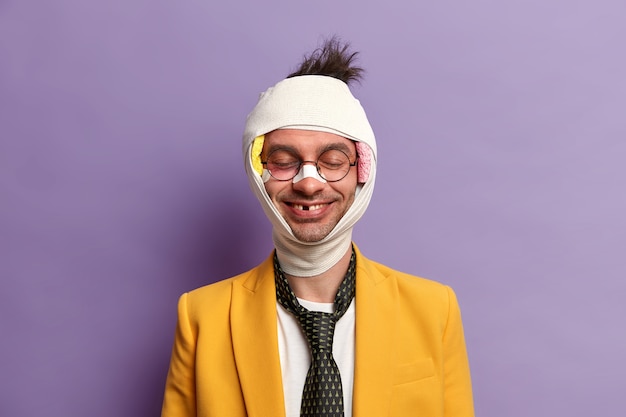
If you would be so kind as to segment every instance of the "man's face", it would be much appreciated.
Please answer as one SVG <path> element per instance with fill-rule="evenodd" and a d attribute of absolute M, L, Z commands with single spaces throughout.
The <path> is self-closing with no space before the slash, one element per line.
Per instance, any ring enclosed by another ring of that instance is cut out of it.
<path fill-rule="evenodd" d="M 347 175 L 340 181 L 323 183 L 314 178 L 308 177 L 295 183 L 291 180 L 281 181 L 272 178 L 265 183 L 265 188 L 273 203 L 292 230 L 297 239 L 304 242 L 316 242 L 321 240 L 329 234 L 347 211 L 354 201 L 357 183 L 357 172 L 356 167 L 351 167 Z M 287 149 L 303 161 L 317 161 L 321 153 L 328 149 L 334 148 L 343 150 L 348 156 L 351 163 L 356 160 L 356 148 L 352 141 L 332 133 L 291 129 L 273 131 L 265 135 L 265 139 L 261 158 L 264 162 L 268 155 L 275 149 Z"/>

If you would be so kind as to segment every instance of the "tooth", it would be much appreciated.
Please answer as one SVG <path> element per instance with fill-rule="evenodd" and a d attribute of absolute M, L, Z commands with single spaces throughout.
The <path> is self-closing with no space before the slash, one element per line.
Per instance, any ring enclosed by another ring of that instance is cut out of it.
<path fill-rule="evenodd" d="M 320 204 L 308 206 L 296 204 L 293 204 L 292 207 L 297 210 L 307 211 L 316 210 L 317 210 L 323 207 L 324 205 L 325 204 Z"/>

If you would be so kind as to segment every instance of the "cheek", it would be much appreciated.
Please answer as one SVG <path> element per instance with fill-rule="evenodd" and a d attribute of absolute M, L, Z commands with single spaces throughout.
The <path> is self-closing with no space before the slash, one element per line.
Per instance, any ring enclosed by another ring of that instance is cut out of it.
<path fill-rule="evenodd" d="M 352 204 L 355 198 L 356 192 L 356 179 L 355 181 L 345 185 L 345 186 L 335 188 L 334 191 L 342 196 L 345 205 L 347 206 L 346 209 Z"/>
<path fill-rule="evenodd" d="M 356 192 L 357 184 L 357 175 L 356 170 L 353 169 L 348 175 L 345 179 L 346 183 L 342 185 L 342 191 L 341 189 L 342 194 L 346 195 L 347 196 L 354 196 Z"/>
<path fill-rule="evenodd" d="M 273 182 L 270 180 L 264 184 L 265 190 L 270 197 L 271 199 L 273 195 L 273 188 L 271 183 Z"/>
<path fill-rule="evenodd" d="M 277 183 L 273 180 L 270 180 L 264 184 L 265 188 L 265 189 L 271 200 L 275 200 L 275 198 L 282 188 L 284 188 L 282 184 Z"/>

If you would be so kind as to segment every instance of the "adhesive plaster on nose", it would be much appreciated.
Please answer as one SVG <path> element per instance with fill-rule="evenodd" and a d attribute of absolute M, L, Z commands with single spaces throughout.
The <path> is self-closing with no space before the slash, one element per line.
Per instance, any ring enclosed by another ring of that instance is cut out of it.
<path fill-rule="evenodd" d="M 323 183 L 327 182 L 319 174 L 315 165 L 303 164 L 300 170 L 297 175 L 293 179 L 294 184 L 306 178 L 313 178 Z"/>

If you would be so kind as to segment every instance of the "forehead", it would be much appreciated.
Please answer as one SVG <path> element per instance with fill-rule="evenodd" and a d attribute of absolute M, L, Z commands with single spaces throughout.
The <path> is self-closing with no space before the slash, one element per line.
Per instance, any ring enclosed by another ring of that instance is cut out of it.
<path fill-rule="evenodd" d="M 333 133 L 307 130 L 293 129 L 279 129 L 265 134 L 264 151 L 270 151 L 273 149 L 281 147 L 290 148 L 300 152 L 319 151 L 331 147 L 341 149 L 351 153 L 355 152 L 355 145 L 353 141 Z"/>

